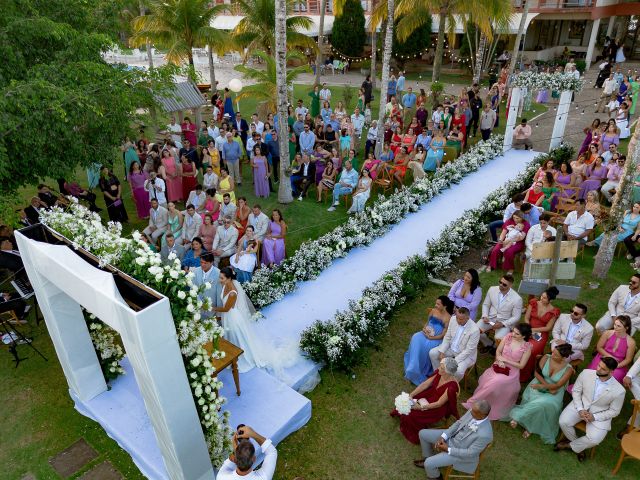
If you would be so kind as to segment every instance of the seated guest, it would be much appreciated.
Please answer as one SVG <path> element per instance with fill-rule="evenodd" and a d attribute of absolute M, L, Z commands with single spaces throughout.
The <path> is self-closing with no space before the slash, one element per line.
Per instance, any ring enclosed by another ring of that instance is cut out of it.
<path fill-rule="evenodd" d="M 223 223 L 223 219 L 225 216 L 229 216 L 234 219 L 237 211 L 236 203 L 232 202 L 232 197 L 226 192 L 222 197 L 223 199 L 219 209 L 218 222 L 221 226 Z"/>
<path fill-rule="evenodd" d="M 217 480 L 231 480 L 241 478 L 245 480 L 270 480 L 273 478 L 277 462 L 277 452 L 270 439 L 266 439 L 257 433 L 250 426 L 241 425 L 233 436 L 233 452 L 229 457 L 222 465 L 216 476 Z M 261 448 L 264 459 L 262 462 L 260 470 L 254 471 L 253 466 L 257 459 L 255 453 L 255 448 L 251 440 L 255 441 Z"/>
<path fill-rule="evenodd" d="M 263 242 L 262 253 L 262 264 L 271 267 L 280 264 L 286 255 L 285 246 L 285 238 L 287 230 L 287 226 L 279 209 L 273 209 L 271 219 L 268 225 L 267 232 Z"/>
<path fill-rule="evenodd" d="M 186 270 L 193 269 L 200 267 L 200 259 L 201 255 L 208 252 L 204 248 L 203 242 L 199 237 L 195 237 L 191 243 L 191 248 L 187 251 L 183 257 L 182 262 L 182 268 Z"/>
<path fill-rule="evenodd" d="M 572 353 L 569 359 L 570 362 L 584 359 L 584 352 L 589 346 L 593 335 L 594 329 L 592 325 L 586 320 L 587 306 L 581 303 L 576 303 L 572 308 L 570 314 L 561 314 L 553 326 L 551 346 L 552 349 L 556 348 L 561 345 L 568 344 L 572 346 Z"/>
<path fill-rule="evenodd" d="M 210 287 L 204 289 L 201 295 L 209 300 L 209 307 L 218 307 L 222 306 L 222 286 L 219 280 L 220 270 L 213 265 L 214 258 L 211 253 L 203 253 L 200 257 L 200 266 L 194 269 L 193 284 L 198 287 L 209 283 Z M 207 317 L 214 316 L 209 310 L 202 314 Z M 204 301 L 204 298 L 199 299 Z"/>
<path fill-rule="evenodd" d="M 89 203 L 89 207 L 90 211 L 99 212 L 103 210 L 95 205 L 96 195 L 93 193 L 83 188 L 76 182 L 68 182 L 64 179 L 60 179 L 59 182 L 61 181 L 65 191 L 70 195 L 83 200 L 87 201 Z"/>
<path fill-rule="evenodd" d="M 568 213 L 563 225 L 563 229 L 567 240 L 577 240 L 581 243 L 586 243 L 588 237 L 593 230 L 595 223 L 593 216 L 586 209 L 586 202 L 583 198 L 576 201 L 576 209 Z"/>
<path fill-rule="evenodd" d="M 531 346 L 528 342 L 531 336 L 531 328 L 529 324 L 521 323 L 513 328 L 512 332 L 505 336 L 497 349 L 495 360 L 491 368 L 487 369 L 480 377 L 478 381 L 478 386 L 469 400 L 462 405 L 466 408 L 471 408 L 475 401 L 482 399 L 487 400 L 492 406 L 490 420 L 499 420 L 507 417 L 510 411 L 516 402 L 520 391 L 520 371 L 526 364 L 531 354 Z"/>
<path fill-rule="evenodd" d="M 54 206 L 58 201 L 58 197 L 51 192 L 50 187 L 44 184 L 40 184 L 37 186 L 38 196 L 43 203 L 49 208 Z"/>
<path fill-rule="evenodd" d="M 552 304 L 559 292 L 557 288 L 552 286 L 543 292 L 538 299 L 531 299 L 528 306 L 523 320 L 530 325 L 532 329 L 532 338 L 528 341 L 531 345 L 531 354 L 528 362 L 520 373 L 520 381 L 523 383 L 530 381 L 533 377 L 537 357 L 543 354 L 550 334 L 556 321 L 560 314 L 560 310 Z"/>
<path fill-rule="evenodd" d="M 248 225 L 245 230 L 245 234 L 240 239 L 236 248 L 236 254 L 230 258 L 230 264 L 236 271 L 237 279 L 241 284 L 251 281 L 253 272 L 257 264 L 257 253 L 260 247 L 259 241 L 255 237 L 254 226 Z"/>
<path fill-rule="evenodd" d="M 458 366 L 455 376 L 458 381 L 462 379 L 465 373 L 477 361 L 477 349 L 480 332 L 476 324 L 470 319 L 469 310 L 465 307 L 460 307 L 456 309 L 456 313 L 449 322 L 443 341 L 438 347 L 432 348 L 429 352 L 429 356 L 434 369 L 435 369 L 441 360 L 448 357 L 454 358 Z"/>
<path fill-rule="evenodd" d="M 536 364 L 535 377 L 524 391 L 520 405 L 514 407 L 510 413 L 511 427 L 515 428 L 520 424 L 524 429 L 523 438 L 528 438 L 531 433 L 539 435 L 546 444 L 554 444 L 559 431 L 558 421 L 563 405 L 563 398 L 566 387 L 573 373 L 573 369 L 569 363 L 568 359 L 572 352 L 570 344 L 563 344 L 538 360 Z"/>
<path fill-rule="evenodd" d="M 30 205 L 24 208 L 24 212 L 28 221 L 29 225 L 34 225 L 40 222 L 40 213 L 39 213 L 41 209 L 46 209 L 47 205 L 37 196 L 33 196 L 30 200 Z"/>
<path fill-rule="evenodd" d="M 455 470 L 465 473 L 473 474 L 477 469 L 480 455 L 493 440 L 492 424 L 488 419 L 492 408 L 489 402 L 479 399 L 468 412 L 446 430 L 438 429 L 425 429 L 420 431 L 419 436 L 423 458 L 414 461 L 415 466 L 425 469 L 428 479 L 436 479 L 441 478 L 439 468 L 452 465 Z"/>
<path fill-rule="evenodd" d="M 410 393 L 410 398 L 416 401 L 409 415 L 400 415 L 395 409 L 390 413 L 391 417 L 400 417 L 400 431 L 410 443 L 419 444 L 419 431 L 452 416 L 459 418 L 457 403 L 457 399 L 460 388 L 455 377 L 458 366 L 454 359 L 447 357 L 441 361 L 436 371 Z"/>
<path fill-rule="evenodd" d="M 620 155 L 615 163 L 611 163 L 608 165 L 607 180 L 601 187 L 601 192 L 606 199 L 611 203 L 620 183 L 621 179 L 624 174 L 626 159 L 626 155 Z"/>
<path fill-rule="evenodd" d="M 504 338 L 519 321 L 522 313 L 522 299 L 518 293 L 511 288 L 515 279 L 510 275 L 506 274 L 501 277 L 498 286 L 490 287 L 488 291 L 482 306 L 482 317 L 477 324 L 481 332 L 480 341 L 484 347 L 483 352 L 493 348 L 493 341 L 486 335 L 493 330 L 496 341 L 497 340 Z"/>
<path fill-rule="evenodd" d="M 453 301 L 456 308 L 465 307 L 469 310 L 469 316 L 474 322 L 476 318 L 477 309 L 482 300 L 482 289 L 480 283 L 478 272 L 472 268 L 466 271 L 462 278 L 457 280 L 452 286 L 448 294 L 449 299 Z"/>
<path fill-rule="evenodd" d="M 176 258 L 182 262 L 185 253 L 185 249 L 183 246 L 176 243 L 174 235 L 172 233 L 168 233 L 165 237 L 166 241 L 162 246 L 160 252 L 161 258 L 164 264 L 168 264 L 169 262 L 168 258 L 171 253 L 175 254 Z"/>
<path fill-rule="evenodd" d="M 374 153 L 370 152 L 367 157 L 364 163 L 362 168 L 369 170 L 370 175 L 372 179 L 375 179 L 377 175 L 377 171 L 381 163 L 381 160 L 375 158 Z"/>
<path fill-rule="evenodd" d="M 24 268 L 23 262 L 21 258 L 20 253 L 13 244 L 10 237 L 0 237 L 0 268 L 9 270 L 15 274 L 22 272 Z"/>
<path fill-rule="evenodd" d="M 254 204 L 251 212 L 248 217 L 248 225 L 252 225 L 254 229 L 255 237 L 259 242 L 262 242 L 266 236 L 269 225 L 269 217 L 261 211 L 261 206 L 258 204 Z"/>
<path fill-rule="evenodd" d="M 306 194 L 309 187 L 315 183 L 315 163 L 311 163 L 309 156 L 305 154 L 302 157 L 302 162 L 298 167 L 293 170 L 290 178 L 293 196 L 298 198 L 300 202 Z"/>
<path fill-rule="evenodd" d="M 432 373 L 439 363 L 437 361 L 433 367 L 429 357 L 430 350 L 436 348 L 441 344 L 453 313 L 454 303 L 447 297 L 442 295 L 437 298 L 434 308 L 430 309 L 429 317 L 423 329 L 412 336 L 408 349 L 404 356 L 404 360 L 405 378 L 412 382 L 413 384 L 418 385 L 425 381 Z"/>
<path fill-rule="evenodd" d="M 352 193 L 358 182 L 358 174 L 355 169 L 354 169 L 350 160 L 345 160 L 344 164 L 344 168 L 340 175 L 340 179 L 335 185 L 333 191 L 333 202 L 327 211 L 335 211 L 336 207 L 339 206 L 339 202 L 340 196 Z"/>
<path fill-rule="evenodd" d="M 528 222 L 531 227 L 537 225 L 539 222 L 540 217 L 545 210 L 541 207 L 536 207 L 530 204 L 531 203 L 524 202 L 520 209 L 524 216 L 524 220 Z"/>
<path fill-rule="evenodd" d="M 212 249 L 213 240 L 214 240 L 217 228 L 217 225 L 214 225 L 211 214 L 206 213 L 203 222 L 200 226 L 198 232 L 196 236 L 200 237 L 203 241 L 203 245 L 208 252 Z"/>
<path fill-rule="evenodd" d="M 513 213 L 512 217 L 503 224 L 502 231 L 497 243 L 493 248 L 489 256 L 489 263 L 487 271 L 498 268 L 500 257 L 503 257 L 502 267 L 509 274 L 513 274 L 515 256 L 525 249 L 525 241 L 530 225 L 525 219 L 522 211 L 518 210 Z"/>
<path fill-rule="evenodd" d="M 636 240 L 640 234 L 640 202 L 634 202 L 632 209 L 625 212 L 617 229 L 617 236 L 616 238 L 617 242 L 621 242 L 635 234 Z M 592 241 L 587 243 L 587 246 L 600 245 L 604 237 L 604 233 L 602 233 Z"/>
<path fill-rule="evenodd" d="M 612 373 L 617 367 L 617 361 L 610 357 L 605 357 L 600 362 L 596 370 L 585 369 L 579 375 L 573 387 L 572 394 L 572 400 L 559 417 L 559 424 L 567 440 L 556 442 L 554 450 L 572 449 L 577 455 L 580 462 L 586 459 L 586 450 L 596 446 L 602 442 L 611 428 L 611 420 L 619 415 L 624 403 L 625 389 L 612 377 Z M 574 427 L 578 422 L 586 422 L 586 434 L 578 438 Z"/>
<path fill-rule="evenodd" d="M 538 225 L 532 225 L 527 234 L 525 241 L 525 256 L 529 259 L 531 256 L 534 244 L 546 242 L 551 238 L 555 238 L 556 233 L 556 229 L 550 226 L 549 222 L 551 218 L 549 214 L 546 213 L 542 215 L 541 214 Z"/>
<path fill-rule="evenodd" d="M 636 349 L 636 343 L 631 334 L 631 319 L 626 315 L 618 315 L 613 322 L 613 329 L 605 331 L 599 339 L 596 347 L 597 353 L 593 360 L 587 368 L 595 370 L 602 358 L 611 357 L 615 359 L 618 363 L 617 367 L 612 373 L 615 379 L 622 383 L 623 379 L 632 363 Z"/>
<path fill-rule="evenodd" d="M 529 203 L 535 206 L 539 206 L 541 205 L 545 195 L 542 190 L 543 186 L 542 180 L 537 180 L 534 184 L 526 193 L 525 196 L 524 201 Z"/>
<path fill-rule="evenodd" d="M 0 292 L 0 313 L 13 311 L 17 317 L 20 323 L 27 323 L 25 318 L 31 308 L 20 296 L 17 292 L 8 293 L 6 292 Z"/>
<path fill-rule="evenodd" d="M 195 209 L 198 214 L 203 214 L 205 210 L 205 205 L 207 198 L 205 193 L 201 184 L 197 184 L 194 190 L 189 193 L 186 205 L 193 205 Z"/>
<path fill-rule="evenodd" d="M 164 235 L 168 228 L 169 224 L 168 209 L 159 205 L 158 199 L 153 198 L 150 203 L 151 204 L 151 208 L 149 212 L 149 221 L 148 226 L 144 229 L 143 233 L 151 238 L 154 243 L 161 237 Z"/>
<path fill-rule="evenodd" d="M 620 315 L 626 315 L 631 319 L 632 325 L 631 335 L 635 334 L 636 330 L 640 329 L 640 274 L 634 273 L 631 277 L 628 285 L 620 285 L 611 295 L 608 304 L 608 312 L 601 317 L 596 324 L 595 327 L 599 334 L 613 327 L 613 320 Z"/>
<path fill-rule="evenodd" d="M 211 252 L 215 257 L 214 262 L 215 266 L 218 266 L 221 259 L 229 257 L 235 253 L 236 245 L 238 236 L 238 232 L 233 223 L 232 217 L 228 215 L 223 217 L 223 224 L 217 228 L 216 235 L 213 242 Z"/>
<path fill-rule="evenodd" d="M 636 400 L 640 400 L 640 355 L 629 370 L 625 376 L 623 380 L 623 384 L 626 388 L 630 389 L 633 395 Z M 631 426 L 630 424 L 630 428 L 640 428 L 640 416 L 637 416 L 636 420 L 635 425 Z M 627 432 L 626 426 L 622 431 L 618 433 L 618 438 L 621 439 L 622 435 Z M 631 419 L 627 422 L 630 423 Z"/>
<path fill-rule="evenodd" d="M 495 220 L 489 224 L 489 231 L 493 241 L 498 241 L 498 235 L 497 231 L 502 228 L 504 224 L 510 219 L 515 211 L 519 210 L 522 205 L 524 201 L 525 196 L 521 193 L 517 193 L 512 197 L 512 201 L 506 208 L 504 212 L 502 220 Z"/>
<path fill-rule="evenodd" d="M 324 170 L 320 181 L 317 186 L 317 203 L 322 203 L 322 191 L 333 190 L 335 185 L 335 181 L 338 171 L 333 162 L 334 161 L 328 161 Z"/>
<path fill-rule="evenodd" d="M 183 218 L 182 240 L 182 244 L 185 245 L 185 248 L 189 248 L 191 242 L 195 237 L 199 235 L 200 228 L 203 222 L 202 218 L 196 211 L 196 207 L 192 204 L 187 204 L 186 213 Z"/>
<path fill-rule="evenodd" d="M 358 213 L 363 211 L 366 203 L 370 196 L 372 184 L 372 180 L 369 169 L 363 167 L 361 177 L 359 178 L 357 186 L 353 193 L 352 200 L 352 204 L 347 213 L 350 214 Z"/>

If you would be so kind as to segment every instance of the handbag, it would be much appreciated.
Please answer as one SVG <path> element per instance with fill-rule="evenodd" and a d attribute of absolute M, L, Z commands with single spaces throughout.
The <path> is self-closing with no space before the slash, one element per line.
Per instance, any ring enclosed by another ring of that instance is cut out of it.
<path fill-rule="evenodd" d="M 495 362 L 492 366 L 493 369 L 495 373 L 506 375 L 508 376 L 510 371 L 509 367 L 505 366 L 506 367 L 501 367 L 496 363 Z"/>
<path fill-rule="evenodd" d="M 117 199 L 112 203 L 112 207 L 120 207 L 122 205 L 122 201 L 121 199 Z"/>

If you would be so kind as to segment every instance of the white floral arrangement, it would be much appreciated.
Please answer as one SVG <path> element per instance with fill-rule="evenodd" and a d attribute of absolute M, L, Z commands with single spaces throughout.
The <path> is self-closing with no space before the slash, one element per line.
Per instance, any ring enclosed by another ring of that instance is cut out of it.
<path fill-rule="evenodd" d="M 373 205 L 366 207 L 364 212 L 350 217 L 347 221 L 326 234 L 313 241 L 304 242 L 296 252 L 273 269 L 260 269 L 255 272 L 251 281 L 244 286 L 246 292 L 256 307 L 262 308 L 282 298 L 288 293 L 295 290 L 297 282 L 313 280 L 336 259 L 344 256 L 353 248 L 368 245 L 375 239 L 382 236 L 395 224 L 453 184 L 459 183 L 462 179 L 502 153 L 503 147 L 503 136 L 497 135 L 486 141 L 479 142 L 467 152 L 454 161 L 446 163 L 430 178 L 426 177 L 415 182 L 409 187 L 397 191 L 388 197 L 380 196 Z"/>
<path fill-rule="evenodd" d="M 91 339 L 98 356 L 99 361 L 104 375 L 107 380 L 112 380 L 126 373 L 120 363 L 124 356 L 124 352 L 117 340 L 119 336 L 117 332 L 101 321 L 94 315 L 84 310 L 85 318 L 87 322 Z"/>
<path fill-rule="evenodd" d="M 415 402 L 411 398 L 409 394 L 405 392 L 403 392 L 396 397 L 394 402 L 397 412 L 402 415 L 409 415 L 411 412 L 411 408 Z"/>
<path fill-rule="evenodd" d="M 215 370 L 211 363 L 211 358 L 222 358 L 223 353 L 214 348 L 223 331 L 213 316 L 201 314 L 212 308 L 202 295 L 208 284 L 199 287 L 193 284 L 193 273 L 185 273 L 181 268 L 180 260 L 171 254 L 166 265 L 162 263 L 160 255 L 152 251 L 139 232 L 134 232 L 131 239 L 122 237 L 121 224 L 112 222 L 104 226 L 99 215 L 90 211 L 72 198 L 67 210 L 57 207 L 39 212 L 42 223 L 68 240 L 75 249 L 83 249 L 98 257 L 101 266 L 111 265 L 169 298 L 178 339 L 190 385 L 213 465 L 220 466 L 231 451 L 231 430 L 228 423 L 228 412 L 221 413 L 221 408 L 227 399 L 218 394 L 223 384 L 212 376 Z M 214 347 L 210 358 L 203 346 L 211 341 Z M 97 350 L 106 352 L 110 347 L 106 341 Z"/>
<path fill-rule="evenodd" d="M 473 244 L 486 235 L 488 221 L 501 214 L 513 195 L 528 188 L 540 164 L 555 155 L 571 155 L 572 146 L 564 145 L 549 153 L 537 156 L 517 177 L 489 194 L 478 208 L 465 211 L 462 216 L 445 227 L 438 238 L 427 242 L 425 254 L 410 257 L 394 269 L 387 272 L 372 285 L 364 290 L 360 299 L 350 301 L 347 309 L 336 313 L 333 319 L 326 321 L 317 320 L 303 331 L 300 342 L 301 348 L 312 360 L 340 369 L 349 371 L 363 359 L 366 347 L 373 345 L 387 332 L 392 313 L 414 292 L 431 277 L 436 277 L 452 266 L 455 259 L 468 250 Z"/>
<path fill-rule="evenodd" d="M 552 73 L 528 71 L 523 72 L 515 75 L 510 85 L 512 87 L 526 88 L 528 91 L 541 90 L 546 90 L 562 92 L 563 91 L 570 91 L 576 93 L 580 92 L 584 85 L 584 81 L 581 77 L 576 79 L 574 75 L 557 72 Z"/>

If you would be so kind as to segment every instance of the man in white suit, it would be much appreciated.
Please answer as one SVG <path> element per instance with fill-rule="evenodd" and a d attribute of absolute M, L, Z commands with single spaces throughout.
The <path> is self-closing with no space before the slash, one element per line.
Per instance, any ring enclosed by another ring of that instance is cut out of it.
<path fill-rule="evenodd" d="M 248 217 L 248 223 L 254 227 L 255 236 L 260 242 L 264 241 L 268 227 L 269 223 L 269 219 L 267 215 L 262 212 L 259 204 L 255 204 L 253 207 L 251 212 Z"/>
<path fill-rule="evenodd" d="M 632 328 L 631 335 L 633 336 L 640 327 L 640 274 L 634 273 L 631 277 L 630 281 L 628 285 L 620 285 L 612 294 L 608 303 L 608 311 L 596 324 L 596 329 L 600 335 L 605 331 L 613 328 L 613 320 L 618 316 L 623 314 L 630 317 L 632 324 Z"/>
<path fill-rule="evenodd" d="M 629 370 L 623 380 L 623 384 L 626 388 L 630 389 L 633 395 L 636 400 L 640 400 L 640 354 L 637 354 L 635 362 Z M 640 416 L 638 416 L 635 423 L 634 427 L 640 428 Z M 618 438 L 621 438 L 624 433 L 626 433 L 626 427 L 623 431 L 618 434 Z"/>
<path fill-rule="evenodd" d="M 222 306 L 222 300 L 221 295 L 222 287 L 219 281 L 220 270 L 213 264 L 214 258 L 211 253 L 206 253 L 200 256 L 201 266 L 196 268 L 194 271 L 193 284 L 199 286 L 209 283 L 210 288 L 204 290 L 202 295 L 209 299 L 210 307 L 218 307 Z M 213 312 L 203 312 L 203 316 L 212 316 Z"/>
<path fill-rule="evenodd" d="M 182 242 L 186 250 L 190 247 L 192 240 L 198 235 L 202 222 L 202 218 L 196 211 L 194 204 L 188 204 L 184 218 L 182 238 Z"/>
<path fill-rule="evenodd" d="M 205 209 L 206 195 L 201 184 L 197 184 L 194 190 L 189 193 L 189 196 L 186 202 L 186 205 L 193 205 L 197 213 L 204 213 Z"/>
<path fill-rule="evenodd" d="M 218 266 L 221 258 L 229 257 L 235 253 L 238 236 L 238 231 L 232 223 L 232 218 L 226 215 L 223 219 L 223 225 L 217 228 L 216 235 L 212 245 L 212 252 L 215 258 L 214 259 L 215 266 Z"/>
<path fill-rule="evenodd" d="M 150 213 L 148 226 L 144 229 L 143 233 L 150 237 L 154 243 L 166 232 L 168 225 L 168 210 L 164 207 L 159 205 L 158 199 L 151 199 L 151 207 L 149 213 Z"/>
<path fill-rule="evenodd" d="M 509 274 L 505 274 L 501 278 L 498 286 L 491 286 L 488 291 L 482 306 L 482 316 L 477 325 L 481 331 L 480 342 L 485 346 L 481 351 L 485 352 L 495 348 L 494 343 L 487 334 L 493 330 L 495 340 L 504 338 L 519 321 L 522 315 L 522 298 L 512 287 L 514 280 L 513 276 Z"/>
<path fill-rule="evenodd" d="M 586 320 L 587 306 L 581 303 L 576 303 L 572 308 L 570 314 L 561 314 L 555 323 L 552 332 L 552 338 L 551 345 L 552 349 L 562 344 L 570 344 L 573 351 L 568 361 L 580 360 L 584 360 L 584 351 L 589 348 L 594 331 L 593 326 Z"/>
<path fill-rule="evenodd" d="M 556 443 L 554 450 L 572 449 L 577 455 L 580 462 L 584 461 L 586 457 L 586 450 L 598 445 L 603 441 L 611 427 L 611 421 L 620 414 L 625 399 L 625 390 L 612 375 L 613 371 L 617 368 L 618 363 L 613 357 L 605 357 L 600 362 L 596 370 L 585 369 L 579 374 L 572 391 L 572 401 L 564 410 L 560 416 L 559 423 L 562 430 L 567 439 Z M 580 437 L 576 435 L 575 425 L 582 421 L 586 422 L 586 434 Z"/>
<path fill-rule="evenodd" d="M 480 336 L 480 332 L 477 326 L 469 317 L 469 310 L 465 307 L 459 307 L 454 316 L 450 319 L 448 328 L 442 343 L 437 347 L 431 349 L 429 355 L 435 371 L 438 367 L 441 360 L 446 357 L 452 357 L 456 360 L 458 367 L 455 376 L 458 381 L 462 379 L 465 373 L 469 367 L 476 363 L 477 357 L 477 348 Z"/>
<path fill-rule="evenodd" d="M 176 243 L 173 233 L 168 232 L 165 237 L 165 243 L 162 247 L 160 253 L 163 263 L 168 264 L 168 258 L 171 253 L 174 253 L 179 260 L 182 261 L 185 251 L 184 247 Z"/>

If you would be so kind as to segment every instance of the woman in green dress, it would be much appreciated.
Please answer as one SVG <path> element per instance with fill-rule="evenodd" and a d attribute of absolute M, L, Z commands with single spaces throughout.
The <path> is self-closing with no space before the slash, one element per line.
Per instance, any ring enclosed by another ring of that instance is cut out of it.
<path fill-rule="evenodd" d="M 640 76 L 636 76 L 635 78 L 630 78 L 630 83 L 632 99 L 632 103 L 631 108 L 629 112 L 630 116 L 634 116 L 637 103 L 639 91 L 640 91 Z"/>
<path fill-rule="evenodd" d="M 135 145 L 127 136 L 121 148 L 122 149 L 125 167 L 125 180 L 130 169 L 132 163 L 136 161 L 138 162 L 140 161 L 138 155 L 136 151 Z"/>
<path fill-rule="evenodd" d="M 563 398 L 566 387 L 574 370 L 569 363 L 568 359 L 572 352 L 571 345 L 566 343 L 557 346 L 551 353 L 544 356 L 540 359 L 536 368 L 535 377 L 529 384 L 523 394 L 521 403 L 513 408 L 510 413 L 511 427 L 516 428 L 519 424 L 524 428 L 523 437 L 528 438 L 532 433 L 539 435 L 546 444 L 554 444 L 559 431 L 559 417 L 563 407 Z"/>
<path fill-rule="evenodd" d="M 315 119 L 320 113 L 320 104 L 319 89 L 318 85 L 315 85 L 312 92 L 309 92 L 308 95 L 312 98 L 311 103 L 311 107 L 310 111 L 311 117 Z"/>
<path fill-rule="evenodd" d="M 542 190 L 544 193 L 544 199 L 540 205 L 547 211 L 551 211 L 554 204 L 556 200 L 556 195 L 559 190 L 557 186 L 554 178 L 552 172 L 546 172 L 544 177 L 542 179 L 543 185 Z"/>

